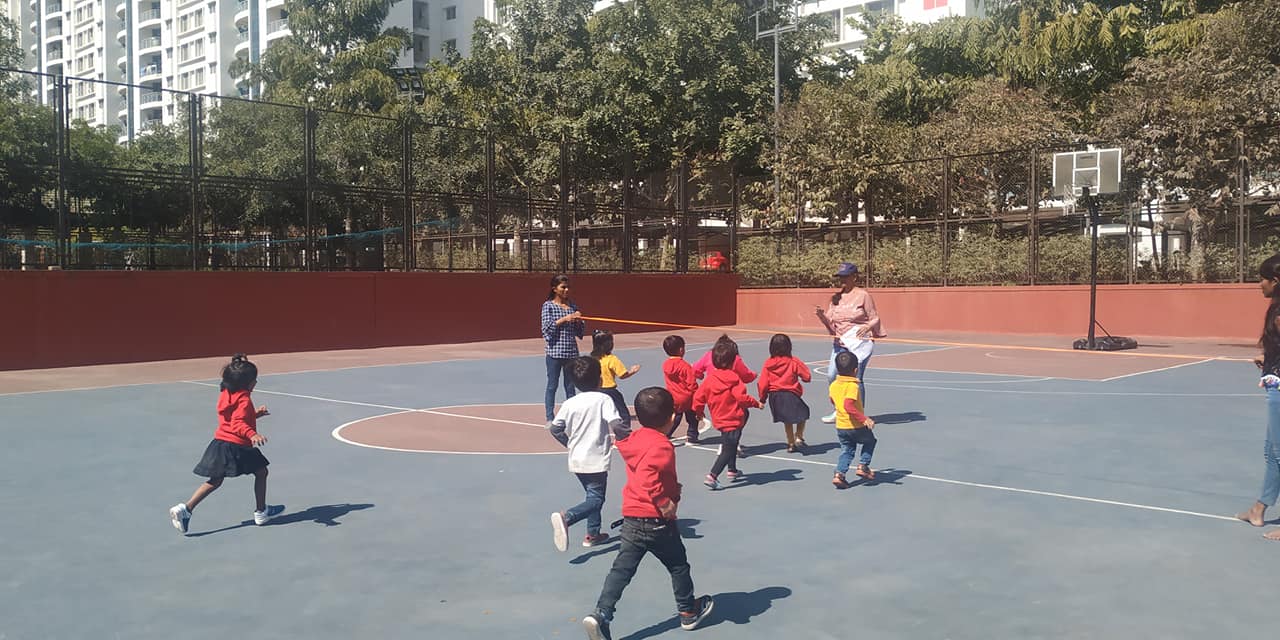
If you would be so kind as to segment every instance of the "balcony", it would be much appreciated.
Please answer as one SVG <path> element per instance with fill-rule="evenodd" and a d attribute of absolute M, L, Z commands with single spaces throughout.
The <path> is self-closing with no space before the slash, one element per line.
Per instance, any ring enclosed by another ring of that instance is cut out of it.
<path fill-rule="evenodd" d="M 61 37 L 63 34 L 63 30 L 60 22 L 50 26 L 46 32 L 46 37 Z"/>
<path fill-rule="evenodd" d="M 30 31 L 34 34 L 39 34 L 39 27 L 40 23 L 38 19 L 33 19 L 29 25 Z"/>
<path fill-rule="evenodd" d="M 29 0 L 29 8 L 33 11 L 37 11 L 39 4 L 39 0 Z"/>
<path fill-rule="evenodd" d="M 143 119 L 140 124 L 139 130 L 143 132 L 153 129 L 163 124 L 163 117 L 153 117 L 149 118 Z"/>
<path fill-rule="evenodd" d="M 138 18 L 139 24 L 151 21 L 157 21 L 161 19 L 161 10 L 158 8 L 151 9 L 140 12 Z"/>
<path fill-rule="evenodd" d="M 163 92 L 159 91 L 144 91 L 140 93 L 139 100 L 139 104 L 143 105 L 162 102 L 163 98 Z"/>
<path fill-rule="evenodd" d="M 116 34 L 116 38 L 120 45 L 126 45 L 127 33 L 128 33 L 127 29 L 122 29 Z"/>
<path fill-rule="evenodd" d="M 122 54 L 117 60 L 117 65 L 122 72 L 126 70 L 128 59 L 128 54 Z"/>
<path fill-rule="evenodd" d="M 139 40 L 139 51 L 155 48 L 162 46 L 162 38 L 159 36 L 150 36 Z"/>
<path fill-rule="evenodd" d="M 288 29 L 288 18 L 282 18 L 274 20 L 268 22 L 267 25 L 266 33 L 269 38 L 277 35 L 283 35 Z"/>
<path fill-rule="evenodd" d="M 124 19 L 126 16 L 126 2 L 120 2 L 115 5 L 115 14 L 117 18 Z"/>
<path fill-rule="evenodd" d="M 117 85 L 116 88 L 117 93 L 122 97 L 128 96 L 127 95 L 129 87 L 125 85 Z"/>
<path fill-rule="evenodd" d="M 46 14 L 53 13 L 59 13 L 62 11 L 62 7 L 61 3 L 51 3 L 46 6 Z"/>
<path fill-rule="evenodd" d="M 60 45 L 56 47 L 51 47 L 46 50 L 46 62 L 57 61 L 63 59 L 63 50 Z"/>
<path fill-rule="evenodd" d="M 140 71 L 139 78 L 144 79 L 153 76 L 159 76 L 162 72 L 162 66 L 158 63 L 154 63 L 143 66 Z"/>
<path fill-rule="evenodd" d="M 265 8 L 268 9 L 279 7 L 283 8 L 285 4 L 285 0 L 265 0 L 264 5 Z"/>

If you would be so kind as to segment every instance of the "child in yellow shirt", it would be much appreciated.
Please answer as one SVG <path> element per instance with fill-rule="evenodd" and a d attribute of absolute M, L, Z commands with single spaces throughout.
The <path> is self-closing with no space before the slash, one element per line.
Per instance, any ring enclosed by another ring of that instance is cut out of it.
<path fill-rule="evenodd" d="M 599 390 L 612 398 L 619 414 L 628 428 L 631 424 L 631 417 L 624 397 L 618 388 L 616 380 L 626 379 L 636 374 L 642 368 L 638 364 L 629 368 L 625 366 L 619 358 L 612 354 L 614 346 L 614 340 L 612 332 L 605 330 L 595 330 L 592 337 L 593 345 L 591 356 L 600 361 L 601 375 L 601 386 Z"/>
<path fill-rule="evenodd" d="M 877 440 L 872 431 L 876 423 L 863 413 L 860 389 L 860 382 L 856 376 L 858 365 L 857 357 L 849 351 L 838 353 L 835 359 L 838 376 L 829 386 L 829 396 L 835 407 L 837 436 L 841 447 L 841 452 L 832 482 L 837 489 L 844 489 L 850 486 L 845 476 L 857 452 L 858 444 L 862 446 L 860 462 L 855 471 L 856 475 L 867 480 L 873 480 L 875 475 L 870 466 Z"/>

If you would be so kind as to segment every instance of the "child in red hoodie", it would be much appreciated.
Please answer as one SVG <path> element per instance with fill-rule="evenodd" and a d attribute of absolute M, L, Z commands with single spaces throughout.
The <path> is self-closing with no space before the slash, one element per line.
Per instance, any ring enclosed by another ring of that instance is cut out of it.
<path fill-rule="evenodd" d="M 704 482 L 711 490 L 719 489 L 718 474 L 727 467 L 729 480 L 739 480 L 743 475 L 736 466 L 742 429 L 747 422 L 747 407 L 762 408 L 762 404 L 749 394 L 741 377 L 733 368 L 738 357 L 737 344 L 730 339 L 722 338 L 712 349 L 712 361 L 715 367 L 694 395 L 693 411 L 702 416 L 705 409 L 710 408 L 712 425 L 723 434 L 718 456 Z"/>
<path fill-rule="evenodd" d="M 792 342 L 786 334 L 775 334 L 769 344 L 770 358 L 763 364 L 758 383 L 760 403 L 768 403 L 774 422 L 784 424 L 789 453 L 806 446 L 803 438 L 805 423 L 810 417 L 810 409 L 802 398 L 803 390 L 801 382 L 811 382 L 811 372 L 804 362 L 792 356 Z"/>
<path fill-rule="evenodd" d="M 673 395 L 675 416 L 673 430 L 679 428 L 682 417 L 688 422 L 687 431 L 687 443 L 692 444 L 699 444 L 699 419 L 692 409 L 693 395 L 698 386 L 693 368 L 684 360 L 685 350 L 685 341 L 680 335 L 671 335 L 663 340 L 663 349 L 669 356 L 663 365 L 665 388 Z"/>
<path fill-rule="evenodd" d="M 266 485 L 268 461 L 258 448 L 268 440 L 256 431 L 256 419 L 270 414 L 265 406 L 255 408 L 250 395 L 256 384 L 258 372 L 257 367 L 242 354 L 236 354 L 222 372 L 221 391 L 218 404 L 219 425 L 202 458 L 193 470 L 196 475 L 209 478 L 195 490 L 189 501 L 171 507 L 170 513 L 173 526 L 185 535 L 188 531 L 191 514 L 199 503 L 223 483 L 224 478 L 250 474 L 255 477 L 254 488 L 256 503 L 253 519 L 256 525 L 264 525 L 285 508 L 281 505 L 267 506 L 266 501 Z"/>
<path fill-rule="evenodd" d="M 681 486 L 677 478 L 674 450 L 669 438 L 674 428 L 674 399 L 668 391 L 659 387 L 647 387 L 634 397 L 635 417 L 644 428 L 633 431 L 615 444 L 626 465 L 627 480 L 623 490 L 621 547 L 604 584 L 594 612 L 582 619 L 589 640 L 611 640 L 610 625 L 616 605 L 646 554 L 651 553 L 661 561 L 671 575 L 680 626 L 687 631 L 697 628 L 712 610 L 713 600 L 707 594 L 695 599 L 686 551 L 676 523 L 677 508 L 681 495 Z"/>

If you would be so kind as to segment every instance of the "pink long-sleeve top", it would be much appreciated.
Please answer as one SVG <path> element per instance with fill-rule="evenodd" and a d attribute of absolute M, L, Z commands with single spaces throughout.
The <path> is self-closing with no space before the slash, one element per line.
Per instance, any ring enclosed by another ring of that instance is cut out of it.
<path fill-rule="evenodd" d="M 865 325 L 871 327 L 872 337 L 881 338 L 887 335 L 882 328 L 881 321 L 873 299 L 869 292 L 862 288 L 856 288 L 842 295 L 839 304 L 829 303 L 825 313 L 837 338 L 857 326 Z"/>

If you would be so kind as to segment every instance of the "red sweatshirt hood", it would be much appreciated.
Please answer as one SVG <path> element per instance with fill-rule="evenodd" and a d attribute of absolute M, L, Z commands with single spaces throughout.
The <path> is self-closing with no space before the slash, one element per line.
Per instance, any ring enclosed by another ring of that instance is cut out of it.
<path fill-rule="evenodd" d="M 724 393 L 743 382 L 738 373 L 731 369 L 722 369 L 714 368 L 708 371 L 707 377 L 701 386 L 706 389 L 708 393 L 717 394 Z"/>

